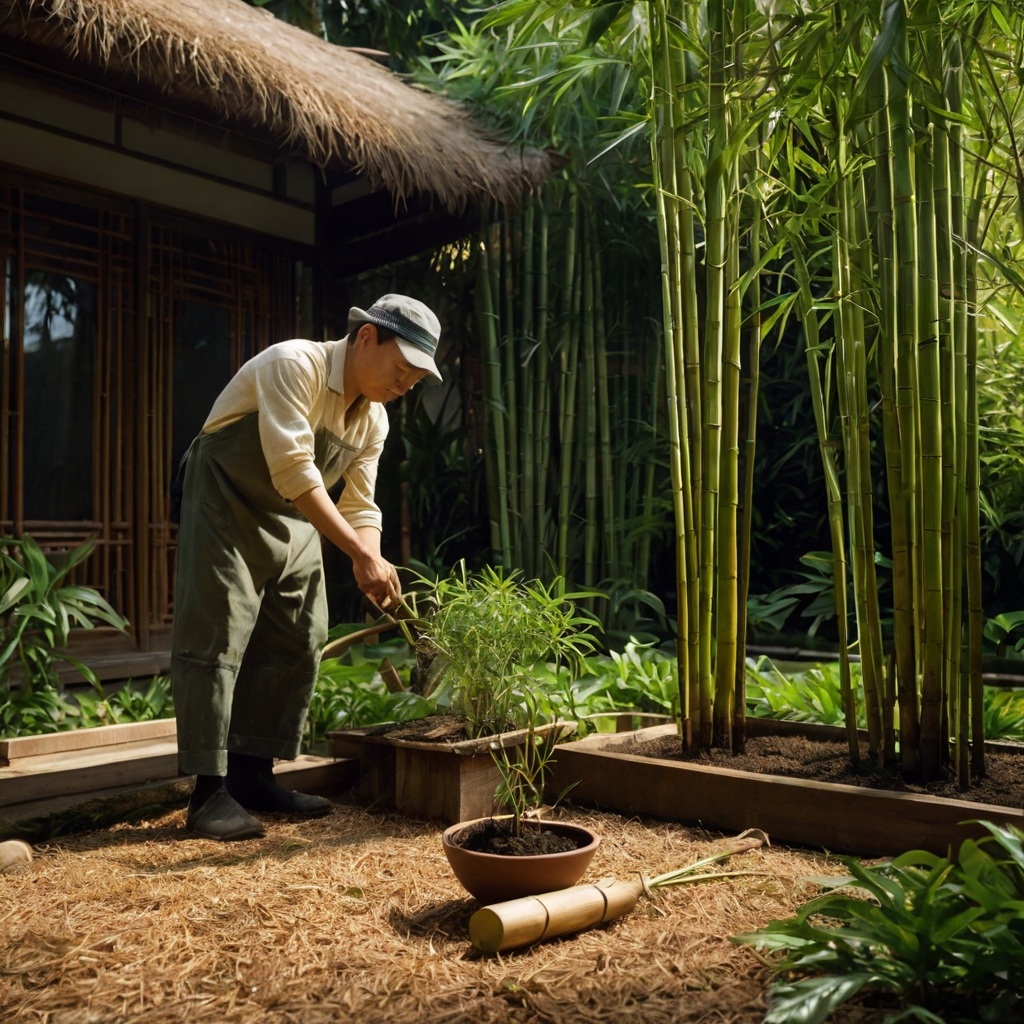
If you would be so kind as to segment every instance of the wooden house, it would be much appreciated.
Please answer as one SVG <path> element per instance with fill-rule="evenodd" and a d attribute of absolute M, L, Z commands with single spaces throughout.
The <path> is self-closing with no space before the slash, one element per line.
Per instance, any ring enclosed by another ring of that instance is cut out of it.
<path fill-rule="evenodd" d="M 510 201 L 550 172 L 546 155 L 508 149 L 481 130 L 462 109 L 435 95 L 409 86 L 368 55 L 329 44 L 239 0 L 0 0 L 0 325 L 0 534 L 31 534 L 53 554 L 95 536 L 99 546 L 78 579 L 102 591 L 132 622 L 131 650 L 159 652 L 169 648 L 176 530 L 168 518 L 168 480 L 219 391 L 242 362 L 267 345 L 293 336 L 326 337 L 324 310 L 337 278 L 463 235 L 482 203 Z M 132 670 L 139 674 L 159 662 L 137 655 Z"/>

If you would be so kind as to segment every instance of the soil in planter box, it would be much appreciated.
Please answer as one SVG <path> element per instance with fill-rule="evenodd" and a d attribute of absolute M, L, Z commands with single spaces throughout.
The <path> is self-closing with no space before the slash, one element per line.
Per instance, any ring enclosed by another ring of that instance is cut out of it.
<path fill-rule="evenodd" d="M 881 768 L 869 766 L 867 744 L 861 746 L 862 765 L 856 771 L 850 766 L 847 742 L 814 741 L 799 737 L 756 737 L 747 739 L 746 754 L 736 755 L 717 749 L 701 754 L 683 754 L 678 736 L 668 735 L 617 749 L 632 755 L 690 762 L 737 770 L 886 790 L 920 793 L 946 798 L 1019 808 L 1024 806 L 1024 755 L 1013 753 L 986 753 L 987 776 L 973 783 L 969 791 L 961 792 L 951 770 L 945 777 L 923 786 L 903 779 L 898 768 Z"/>
<path fill-rule="evenodd" d="M 580 845 L 572 838 L 526 824 L 522 824 L 520 837 L 514 836 L 511 823 L 503 820 L 488 819 L 469 826 L 456 836 L 457 845 L 469 851 L 514 856 L 524 856 L 568 852 L 578 849 Z"/>
<path fill-rule="evenodd" d="M 388 728 L 385 733 L 389 738 L 420 742 L 435 742 L 442 744 L 459 742 L 470 738 L 467 732 L 464 720 L 452 715 L 432 715 L 421 720 Z M 507 730 L 519 728 L 513 723 L 508 723 Z"/>

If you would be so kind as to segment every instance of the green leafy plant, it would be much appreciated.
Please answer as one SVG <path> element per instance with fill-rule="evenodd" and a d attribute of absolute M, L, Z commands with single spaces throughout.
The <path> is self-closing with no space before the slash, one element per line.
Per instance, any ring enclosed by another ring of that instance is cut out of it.
<path fill-rule="evenodd" d="M 816 664 L 805 671 L 788 675 L 777 669 L 768 657 L 762 656 L 755 661 L 748 659 L 747 672 L 747 713 L 754 717 L 842 726 L 845 722 L 838 666 L 837 662 Z M 854 663 L 851 667 L 852 684 L 859 690 L 861 685 L 859 666 Z M 860 727 L 864 727 L 864 714 L 862 702 L 858 700 L 858 720 Z"/>
<path fill-rule="evenodd" d="M 539 662 L 554 662 L 556 674 L 563 672 L 571 678 L 584 670 L 584 656 L 595 649 L 590 631 L 598 624 L 591 615 L 577 611 L 574 600 L 592 595 L 562 593 L 560 578 L 549 586 L 538 581 L 522 582 L 516 573 L 505 575 L 501 569 L 489 568 L 470 576 L 462 564 L 450 575 L 431 584 L 429 599 L 434 607 L 418 643 L 441 662 L 434 672 L 435 681 L 447 683 L 452 712 L 464 718 L 471 737 L 498 733 L 524 721 L 524 701 L 534 694 L 539 684 L 528 668 Z"/>
<path fill-rule="evenodd" d="M 1004 689 L 993 687 L 986 687 L 984 691 L 983 718 L 985 739 L 1024 740 L 1024 690 Z"/>
<path fill-rule="evenodd" d="M 67 706 L 61 695 L 61 684 L 55 666 L 60 660 L 75 667 L 85 679 L 102 692 L 98 678 L 87 665 L 63 651 L 73 627 L 90 629 L 100 622 L 122 630 L 128 624 L 94 588 L 66 584 L 66 577 L 92 554 L 96 542 L 90 540 L 69 552 L 58 567 L 51 564 L 31 536 L 0 538 L 0 693 L 6 698 L 0 706 L 0 723 L 6 735 L 23 735 L 30 731 L 55 731 L 67 718 Z M 11 666 L 19 665 L 22 673 L 17 695 L 9 694 Z"/>
<path fill-rule="evenodd" d="M 91 540 L 70 551 L 59 568 L 51 564 L 31 536 L 21 538 L 0 537 L 0 682 L 8 681 L 11 663 L 19 663 L 24 671 L 21 687 L 25 695 L 34 687 L 46 685 L 59 689 L 59 681 L 54 665 L 58 660 L 73 665 L 89 682 L 96 682 L 95 674 L 78 660 L 58 650 L 67 643 L 72 627 L 92 629 L 99 621 L 123 630 L 128 624 L 98 592 L 89 587 L 64 584 L 68 574 L 91 555 L 96 541 Z"/>
<path fill-rule="evenodd" d="M 1017 611 L 1000 614 L 985 620 L 983 628 L 983 637 L 994 645 L 997 656 L 1005 656 L 1011 652 L 1017 653 L 1024 650 L 1024 611 Z"/>
<path fill-rule="evenodd" d="M 101 687 L 97 695 L 81 693 L 75 695 L 79 720 L 78 725 L 84 727 L 146 721 L 174 717 L 170 677 L 165 675 L 154 675 L 146 690 L 136 689 L 131 680 L 112 694 L 106 695 Z M 72 706 L 68 712 L 73 718 L 77 712 Z"/>
<path fill-rule="evenodd" d="M 853 857 L 840 858 L 850 874 L 818 881 L 830 889 L 848 888 L 860 891 L 858 896 L 830 892 L 807 903 L 790 919 L 773 922 L 760 931 L 734 937 L 734 941 L 786 954 L 777 965 L 765 1024 L 820 1024 L 841 1004 L 863 990 L 874 990 L 897 998 L 902 1005 L 886 1021 L 918 1020 L 930 1024 L 945 1024 L 957 1020 L 1004 1022 L 1024 995 L 1024 834 L 1015 828 L 982 822 L 991 835 L 980 841 L 965 840 L 955 862 L 924 851 L 912 851 L 888 863 L 864 867 Z"/>

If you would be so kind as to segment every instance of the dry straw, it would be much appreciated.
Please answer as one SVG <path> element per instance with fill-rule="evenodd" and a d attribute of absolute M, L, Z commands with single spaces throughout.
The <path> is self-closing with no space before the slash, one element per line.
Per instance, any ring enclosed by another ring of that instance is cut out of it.
<path fill-rule="evenodd" d="M 516 953 L 483 958 L 471 948 L 467 923 L 477 904 L 465 897 L 445 862 L 437 827 L 341 805 L 328 818 L 308 823 L 271 821 L 266 838 L 228 845 L 184 837 L 181 810 L 145 824 L 119 826 L 40 847 L 30 870 L 0 877 L 0 1019 L 36 1024 L 141 1021 L 151 1024 L 261 1024 L 404 1021 L 425 1024 L 531 1021 L 576 1024 L 603 1022 L 754 1024 L 764 1019 L 763 968 L 749 951 L 730 944 L 728 935 L 748 931 L 789 913 L 810 893 L 801 878 L 824 873 L 820 859 L 775 848 L 743 854 L 743 867 L 768 873 L 669 890 L 627 917 L 598 929 Z M 567 818 L 587 823 L 604 836 L 588 878 L 666 870 L 720 849 L 723 838 L 670 824 L 627 821 L 612 815 L 571 813 Z"/>
<path fill-rule="evenodd" d="M 262 128 L 323 166 L 336 158 L 402 200 L 416 193 L 429 193 L 454 210 L 481 198 L 509 202 L 545 179 L 552 169 L 548 155 L 536 151 L 511 149 L 485 134 L 461 107 L 441 97 L 405 84 L 395 74 L 360 53 L 331 44 L 239 0 L 0 0 L 0 32 L 83 60 L 89 65 L 136 79 L 155 97 L 173 91 L 174 98 Z"/>

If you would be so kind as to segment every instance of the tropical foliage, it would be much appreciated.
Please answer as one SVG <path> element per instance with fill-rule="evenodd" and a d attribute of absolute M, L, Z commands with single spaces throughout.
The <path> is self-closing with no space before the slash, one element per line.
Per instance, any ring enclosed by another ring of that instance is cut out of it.
<path fill-rule="evenodd" d="M 29 535 L 20 538 L 0 537 L 0 696 L 0 723 L 5 735 L 17 735 L 25 731 L 53 731 L 64 720 L 66 704 L 55 665 L 62 661 L 72 666 L 102 694 L 98 678 L 86 665 L 64 651 L 72 627 L 92 629 L 98 622 L 122 629 L 128 624 L 95 589 L 67 583 L 68 575 L 91 555 L 96 543 L 91 540 L 66 554 L 58 567 L 53 565 Z M 15 665 L 21 671 L 17 692 L 10 693 L 11 671 Z"/>
<path fill-rule="evenodd" d="M 854 858 L 839 858 L 849 872 L 848 876 L 816 880 L 829 889 L 849 889 L 854 893 L 828 893 L 802 906 L 793 918 L 773 922 L 760 932 L 737 936 L 734 941 L 752 944 L 762 950 L 783 951 L 764 1024 L 822 1024 L 839 1005 L 866 989 L 898 999 L 899 1007 L 885 1019 L 890 1022 L 915 1020 L 930 1024 L 960 1021 L 995 1022 L 1012 1020 L 1024 994 L 1024 832 L 982 821 L 991 835 L 980 841 L 965 840 L 955 861 L 914 850 L 888 863 L 866 867 Z"/>

